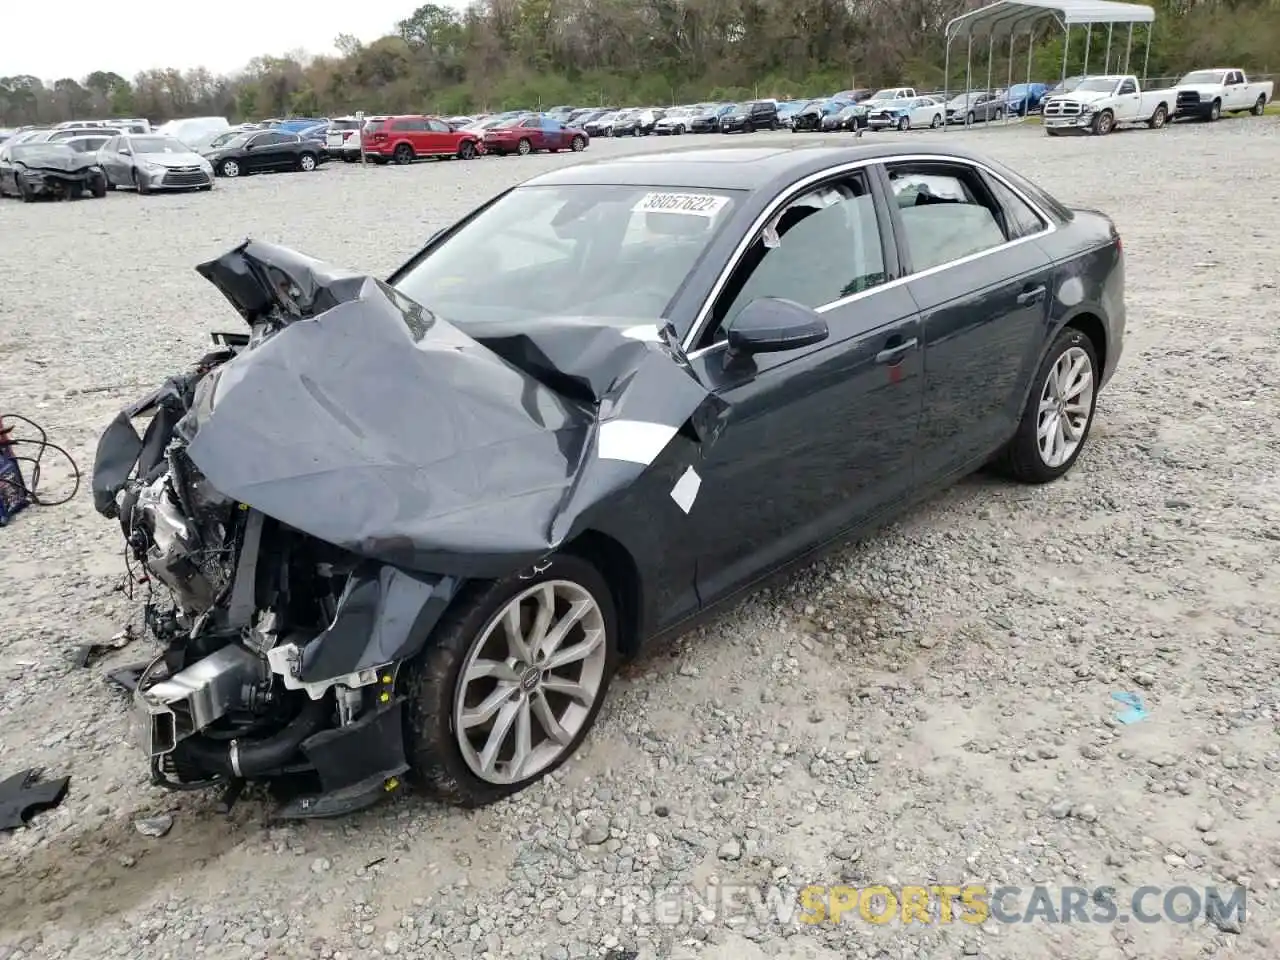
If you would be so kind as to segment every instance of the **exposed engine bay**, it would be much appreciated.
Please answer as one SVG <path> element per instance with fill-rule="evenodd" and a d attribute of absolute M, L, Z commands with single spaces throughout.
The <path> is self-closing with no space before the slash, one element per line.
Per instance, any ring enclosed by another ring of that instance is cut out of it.
<path fill-rule="evenodd" d="M 531 568 L 595 523 L 642 477 L 658 449 L 627 450 L 633 424 L 691 446 L 717 436 L 724 406 L 693 377 L 670 325 L 559 317 L 490 327 L 483 341 L 472 338 L 378 279 L 341 271 L 274 244 L 248 241 L 196 269 L 225 295 L 249 325 L 248 334 L 215 334 L 215 350 L 118 415 L 99 440 L 92 481 L 95 508 L 121 525 L 134 578 L 149 585 L 145 627 L 164 649 L 141 673 L 135 692 L 136 739 L 149 754 L 154 782 L 177 789 L 267 781 L 300 784 L 277 814 L 286 818 L 338 815 L 367 806 L 398 787 L 413 758 L 406 759 L 406 695 L 398 682 L 468 578 L 506 578 Z M 140 435 L 133 421 L 150 420 Z"/>

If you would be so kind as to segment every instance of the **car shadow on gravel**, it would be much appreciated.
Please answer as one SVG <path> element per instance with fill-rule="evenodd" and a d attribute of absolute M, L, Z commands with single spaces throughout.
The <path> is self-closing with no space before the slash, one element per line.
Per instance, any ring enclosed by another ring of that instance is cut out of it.
<path fill-rule="evenodd" d="M 187 809 L 163 839 L 150 839 L 138 834 L 131 819 L 113 822 L 94 832 L 56 838 L 50 843 L 3 864 L 4 883 L 0 884 L 0 933 L 31 931 L 70 914 L 78 925 L 90 926 L 96 921 L 119 914 L 173 888 L 181 876 L 217 858 L 245 840 L 261 833 L 261 821 L 252 804 L 232 815 Z"/>

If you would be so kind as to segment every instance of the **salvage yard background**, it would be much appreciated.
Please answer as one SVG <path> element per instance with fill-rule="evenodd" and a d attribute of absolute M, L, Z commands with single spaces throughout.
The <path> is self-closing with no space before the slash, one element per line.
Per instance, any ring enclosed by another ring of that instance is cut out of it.
<path fill-rule="evenodd" d="M 265 829 L 251 800 L 221 818 L 208 794 L 169 795 L 146 785 L 144 758 L 125 743 L 125 695 L 68 661 L 77 645 L 108 639 L 139 613 L 121 594 L 120 530 L 94 513 L 86 489 L 68 506 L 26 512 L 0 534 L 0 777 L 34 765 L 73 779 L 66 802 L 0 841 L 0 958 L 587 957 L 618 946 L 648 957 L 829 957 L 1178 958 L 1280 956 L 1280 456 L 1277 452 L 1280 194 L 1275 168 L 1280 122 L 1269 116 L 1062 141 L 1027 126 L 944 138 L 989 152 L 1071 203 L 1101 208 L 1119 223 L 1128 260 L 1129 334 L 1118 375 L 1102 397 L 1090 447 L 1067 479 L 1039 490 L 974 478 L 865 544 L 834 556 L 626 670 L 583 752 L 555 776 L 502 805 L 470 815 L 405 798 L 344 821 Z M 384 276 L 431 234 L 501 188 L 577 157 L 540 157 L 371 169 L 332 164 L 315 174 L 220 182 L 214 193 L 33 205 L 0 202 L 0 410 L 35 418 L 88 469 L 97 435 L 121 406 L 200 356 L 211 330 L 238 330 L 240 319 L 192 267 L 250 235 Z M 1245 924 L 1068 925 L 798 928 L 686 918 L 678 927 L 631 927 L 606 893 L 706 882 L 959 883 L 1250 886 Z M 1149 715 L 1131 726 L 1117 723 L 1113 692 L 1139 693 Z M 596 141 L 589 157 L 666 148 L 666 141 Z M 165 837 L 141 836 L 134 821 L 166 813 L 175 821 Z M 148 651 L 137 641 L 115 660 L 138 660 Z"/>

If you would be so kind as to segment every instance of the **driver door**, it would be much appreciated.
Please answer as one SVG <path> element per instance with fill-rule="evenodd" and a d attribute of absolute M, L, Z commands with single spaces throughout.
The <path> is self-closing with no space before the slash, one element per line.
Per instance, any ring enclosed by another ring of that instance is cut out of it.
<path fill-rule="evenodd" d="M 728 403 L 727 424 L 696 469 L 704 492 L 691 509 L 689 542 L 697 545 L 697 587 L 703 604 L 741 588 L 846 531 L 867 522 L 906 498 L 913 487 L 914 446 L 921 412 L 923 372 L 918 311 L 904 284 L 885 285 L 897 271 L 897 259 L 886 231 L 888 214 L 884 199 L 866 171 L 858 171 L 798 193 L 765 228 L 735 266 L 713 305 L 689 359 L 699 378 Z M 731 358 L 723 340 L 737 313 L 752 300 L 765 297 L 789 299 L 819 311 L 830 331 L 825 341 L 790 351 Z"/>
<path fill-rule="evenodd" d="M 1118 100 L 1115 110 L 1116 120 L 1123 122 L 1133 121 L 1139 119 L 1141 108 L 1141 95 L 1138 90 L 1136 81 L 1132 79 L 1126 79 L 1121 81 L 1117 89 L 1117 96 Z"/>

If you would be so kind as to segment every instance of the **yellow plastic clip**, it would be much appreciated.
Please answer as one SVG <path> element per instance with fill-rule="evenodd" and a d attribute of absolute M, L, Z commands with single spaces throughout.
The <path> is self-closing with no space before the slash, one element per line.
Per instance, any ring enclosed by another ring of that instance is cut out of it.
<path fill-rule="evenodd" d="M 399 779 L 395 777 L 392 777 L 385 781 L 384 786 L 385 791 L 389 792 L 393 791 L 399 787 L 400 783 Z"/>

